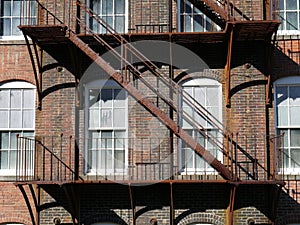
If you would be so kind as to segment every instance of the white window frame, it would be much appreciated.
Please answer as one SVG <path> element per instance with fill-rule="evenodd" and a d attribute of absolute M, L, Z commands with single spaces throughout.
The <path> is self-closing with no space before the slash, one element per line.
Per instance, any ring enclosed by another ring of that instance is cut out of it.
<path fill-rule="evenodd" d="M 37 18 L 36 12 L 37 8 L 35 8 L 35 15 L 25 16 L 21 15 L 21 10 L 19 14 L 20 15 L 15 16 L 11 15 L 12 16 L 5 16 L 1 14 L 0 15 L 0 19 L 8 19 L 12 20 L 14 18 L 19 20 L 20 22 L 21 20 L 21 16 L 22 18 L 23 23 L 25 18 L 27 20 L 32 20 L 32 19 L 36 20 Z M 19 35 L 15 35 L 11 34 L 12 35 L 0 35 L 0 40 L 20 40 L 24 40 L 24 37 L 21 31 L 19 31 Z M 21 9 L 23 10 L 23 8 L 27 8 L 26 10 L 32 10 L 32 5 L 25 7 L 23 6 L 24 2 L 25 1 L 19 0 L 20 2 L 20 7 L 24 7 Z M 10 0 L 11 4 L 11 10 L 13 6 L 12 2 L 15 0 Z M 11 23 L 10 33 L 11 31 L 12 33 L 13 28 Z M 35 0 L 28 0 L 34 2 L 35 5 Z M 0 7 L 0 14 L 2 9 L 1 8 L 1 4 Z"/>
<path fill-rule="evenodd" d="M 128 0 L 124 0 L 125 6 L 124 5 L 125 9 L 124 15 L 122 14 L 116 14 L 115 12 L 112 14 L 106 14 L 104 15 L 108 16 L 106 15 L 114 17 L 113 18 L 114 23 L 115 25 L 115 17 L 119 15 L 119 16 L 123 16 L 125 17 L 124 26 L 124 33 L 128 33 L 128 20 L 129 14 Z M 105 29 L 100 25 L 99 24 L 100 30 L 101 31 L 94 31 L 92 27 L 91 28 L 95 33 L 104 34 L 108 32 L 104 31 L 104 32 L 101 30 Z M 86 19 L 89 25 L 91 26 L 90 21 L 88 21 L 90 17 L 89 15 L 86 15 Z M 92 0 L 87 0 L 87 3 L 89 7 L 92 1 Z M 97 15 L 101 18 L 104 14 L 102 15 L 100 12 L 100 14 Z M 102 0 L 98 0 L 101 4 L 100 8 L 102 7 L 102 3 L 101 5 Z M 113 0 L 113 4 L 115 4 L 115 1 L 117 0 Z M 115 26 L 113 26 L 112 27 L 115 31 Z M 113 9 L 115 9 L 115 6 L 113 6 Z M 93 20 L 91 21 L 97 21 L 95 20 L 91 19 Z M 94 10 L 93 10 L 94 12 L 96 11 Z M 101 13 L 101 9 L 100 11 Z"/>
<path fill-rule="evenodd" d="M 196 78 L 198 79 L 193 79 L 182 83 L 181 85 L 183 88 L 186 87 L 200 87 L 198 86 L 207 87 L 216 87 L 218 90 L 219 105 L 219 109 L 218 113 L 220 117 L 215 119 L 222 121 L 222 86 L 218 81 L 212 79 L 206 78 Z M 182 148 L 183 144 L 181 140 L 180 139 L 178 144 L 179 150 L 178 156 L 179 164 L 179 168 L 184 168 L 182 171 L 180 171 L 182 175 L 188 174 L 187 175 L 197 174 L 201 175 L 202 174 L 213 175 L 217 173 L 219 173 L 212 168 L 213 167 L 205 167 L 197 168 L 195 162 L 196 153 L 192 150 L 193 152 L 193 168 L 185 168 L 184 164 L 182 157 Z M 217 156 L 217 159 L 222 162 L 223 160 L 223 155 L 219 153 Z M 210 131 L 211 131 L 215 130 L 211 127 L 205 127 Z M 180 118 L 179 117 L 179 121 L 180 125 L 182 123 L 182 119 Z M 205 139 L 205 144 L 207 147 L 207 142 Z M 192 129 L 186 129 L 188 130 L 195 131 Z M 183 129 L 185 129 L 184 125 L 183 124 Z M 206 163 L 206 161 L 204 165 L 208 164 Z"/>
<path fill-rule="evenodd" d="M 274 13 L 278 13 L 279 18 L 282 22 L 277 32 L 280 35 L 295 35 L 300 34 L 300 3 L 298 0 L 297 3 L 297 8 L 292 10 L 286 10 L 286 1 L 290 1 L 288 0 L 283 0 L 284 2 L 284 9 L 280 9 L 280 5 L 276 6 L 279 8 L 274 10 L 278 10 L 279 11 Z M 286 13 L 289 12 L 297 12 L 297 14 L 298 28 L 294 30 L 287 30 L 286 28 L 287 18 Z M 281 15 L 283 12 L 283 20 L 281 16 Z M 274 0 L 272 1 L 276 1 L 278 0 Z"/>
<path fill-rule="evenodd" d="M 285 140 L 287 140 L 288 144 L 288 146 L 283 149 L 287 148 L 290 153 L 290 147 L 291 149 L 290 142 L 290 129 L 295 129 L 295 128 L 300 130 L 300 126 L 294 126 L 291 124 L 286 125 L 288 126 L 279 126 L 278 124 L 278 120 L 277 101 L 277 90 L 278 86 L 286 87 L 299 86 L 300 89 L 300 77 L 292 76 L 293 77 L 289 77 L 278 79 L 280 80 L 275 81 L 274 90 L 274 106 L 275 104 L 274 111 L 275 117 L 274 124 L 277 134 L 279 129 L 283 129 L 288 130 L 288 133 L 285 133 Z M 295 174 L 300 174 L 300 165 L 299 168 L 295 168 L 291 167 L 287 168 L 278 168 L 279 172 L 292 175 Z M 290 121 L 289 112 L 288 114 L 288 121 Z M 288 104 L 288 108 L 289 110 L 289 106 Z M 289 153 L 289 158 L 290 156 L 290 154 Z"/>
<path fill-rule="evenodd" d="M 107 168 L 102 169 L 100 168 L 96 169 L 92 169 L 88 168 L 88 156 L 90 135 L 89 122 L 89 91 L 92 89 L 97 89 L 101 90 L 102 88 L 109 89 L 109 88 L 116 89 L 123 89 L 115 81 L 111 80 L 97 80 L 88 83 L 84 85 L 85 89 L 85 106 L 84 110 L 85 118 L 85 159 L 86 159 L 85 166 L 85 173 L 88 175 L 126 175 L 128 166 L 128 95 L 126 91 L 125 96 L 125 126 L 121 128 L 107 127 L 103 128 L 99 127 L 100 132 L 103 131 L 113 131 L 111 132 L 120 131 L 125 131 L 124 140 L 125 149 L 124 156 L 125 166 L 121 169 L 105 169 Z M 112 145 L 112 149 L 116 148 Z"/>
<path fill-rule="evenodd" d="M 209 32 L 211 31 L 207 30 L 206 24 L 209 23 L 212 25 L 210 26 L 216 26 L 216 31 L 220 31 L 222 29 L 209 18 L 203 13 L 202 13 L 199 9 L 200 13 L 195 13 L 194 6 L 192 3 L 190 3 L 192 7 L 191 9 L 192 13 L 186 13 L 188 12 L 181 13 L 181 2 L 184 1 L 189 1 L 187 0 L 177 0 L 177 8 L 178 16 L 177 14 L 178 27 L 178 31 L 181 32 Z M 183 16 L 190 15 L 193 17 L 191 25 L 191 31 L 186 31 L 183 29 L 181 29 L 181 22 L 182 24 L 181 18 L 182 14 Z M 204 24 L 203 25 L 203 30 L 201 31 L 195 31 L 194 28 L 194 22 L 193 24 L 194 19 L 194 15 L 199 15 L 203 17 Z"/>
<path fill-rule="evenodd" d="M 21 81 L 11 81 L 13 82 L 8 82 L 1 85 L 0 86 L 0 90 L 3 89 L 13 90 L 14 89 L 18 90 L 22 89 L 23 90 L 27 89 L 31 89 L 36 93 L 35 91 L 36 87 L 32 84 L 27 82 Z M 11 132 L 17 132 L 19 131 L 21 137 L 23 133 L 24 132 L 32 132 L 34 138 L 35 132 L 35 108 L 36 96 L 34 93 L 33 99 L 34 103 L 33 114 L 33 127 L 31 128 L 9 128 L 11 127 L 5 128 L 0 128 L 0 131 L 3 132 L 8 132 L 10 136 Z M 15 176 L 16 174 L 16 169 L 0 169 L 0 176 Z M 30 175 L 34 172 L 32 171 L 26 171 L 26 174 Z M 21 160 L 23 159 L 19 159 L 17 160 Z M 34 156 L 34 155 L 35 154 L 31 155 Z M 10 107 L 9 110 L 11 109 Z M 21 172 L 23 171 L 18 171 Z"/>

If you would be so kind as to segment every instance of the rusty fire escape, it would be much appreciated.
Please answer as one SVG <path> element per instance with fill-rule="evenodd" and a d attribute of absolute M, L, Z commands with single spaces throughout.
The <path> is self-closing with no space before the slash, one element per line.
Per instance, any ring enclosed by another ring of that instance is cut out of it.
<path fill-rule="evenodd" d="M 169 76 L 131 44 L 132 40 L 146 39 L 175 41 L 179 44 L 184 43 L 188 40 L 199 41 L 204 43 L 219 42 L 225 43 L 227 50 L 225 62 L 224 75 L 226 82 L 226 106 L 230 107 L 231 102 L 230 85 L 233 41 L 254 40 L 271 42 L 271 38 L 280 24 L 276 21 L 258 21 L 252 20 L 240 10 L 231 1 L 211 0 L 196 0 L 190 1 L 213 21 L 221 27 L 222 31 L 197 34 L 173 32 L 171 24 L 167 33 L 156 33 L 146 36 L 139 34 L 119 34 L 107 23 L 86 5 L 79 1 L 65 0 L 63 13 L 51 5 L 37 1 L 38 18 L 34 20 L 27 19 L 21 22 L 20 28 L 25 37 L 33 66 L 38 93 L 39 107 L 42 107 L 42 100 L 49 90 L 43 90 L 42 84 L 43 72 L 61 65 L 66 68 L 74 75 L 76 82 L 68 85 L 76 88 L 84 70 L 78 66 L 78 60 L 84 59 L 87 63 L 94 62 L 100 67 L 144 107 L 161 121 L 171 132 L 185 143 L 213 167 L 225 182 L 242 182 L 244 179 L 246 183 L 267 182 L 273 190 L 279 183 L 276 176 L 275 165 L 264 165 L 242 147 L 229 130 L 177 84 Z M 33 224 L 38 223 L 23 185 L 27 182 L 40 182 L 41 187 L 50 183 L 85 182 L 79 171 L 79 152 L 73 144 L 69 145 L 70 152 L 75 149 L 73 166 L 58 155 L 54 155 L 53 151 L 40 140 L 30 140 L 26 138 L 20 138 L 20 146 L 33 146 L 42 152 L 31 164 L 19 165 L 19 174 L 17 174 L 17 183 L 25 198 L 30 210 Z M 183 120 L 204 136 L 209 142 L 218 147 L 225 160 L 221 162 L 175 121 L 172 116 L 166 113 L 150 100 L 143 97 L 143 91 L 139 85 L 134 85 L 133 79 L 137 79 L 145 88 L 166 104 L 176 114 L 181 115 Z M 208 134 L 198 121 L 181 107 L 180 101 L 196 112 L 197 116 L 202 117 L 217 129 L 218 136 Z M 79 210 L 74 189 L 68 186 L 64 190 L 72 206 L 70 210 L 75 224 L 79 220 L 78 216 Z M 129 58 L 136 58 L 153 76 L 163 88 L 153 87 L 152 83 L 143 78 L 143 73 L 132 64 Z M 234 206 L 236 195 L 236 185 L 232 185 L 229 192 L 230 198 L 228 206 L 228 224 L 232 224 Z M 39 48 L 55 58 L 58 63 L 44 66 L 42 62 Z M 105 29 L 106 35 L 96 34 L 85 21 L 92 21 Z M 267 62 L 267 104 L 269 104 L 270 80 L 270 62 Z M 115 62 L 107 62 L 98 52 L 110 51 L 114 58 Z M 121 46 L 128 55 L 128 57 L 115 50 L 114 46 Z M 56 170 L 60 172 L 55 175 L 51 172 L 53 168 L 52 165 L 57 165 Z M 271 57 L 271 48 L 267 47 L 267 56 Z M 113 63 L 118 63 L 123 68 L 115 68 Z M 165 183 L 176 182 L 176 178 L 172 178 Z M 25 172 L 32 166 L 33 174 Z M 31 186 L 30 186 L 31 195 L 36 196 Z M 61 55 L 57 54 L 59 48 L 66 51 L 59 51 Z M 35 198 L 35 208 L 39 207 Z M 132 200 L 132 188 L 130 189 L 130 195 Z M 133 200 L 130 205 L 135 208 Z M 44 168 L 51 166 L 50 171 Z M 272 139 L 277 147 L 276 140 Z M 133 209 L 133 218 L 136 213 Z M 171 196 L 173 194 L 171 185 Z M 38 168 L 40 164 L 44 166 Z M 28 3 L 24 1 L 24 5 Z"/>

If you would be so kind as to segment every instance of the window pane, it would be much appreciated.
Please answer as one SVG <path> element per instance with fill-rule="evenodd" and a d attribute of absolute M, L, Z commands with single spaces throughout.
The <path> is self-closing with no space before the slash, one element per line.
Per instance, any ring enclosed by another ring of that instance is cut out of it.
<path fill-rule="evenodd" d="M 125 107 L 125 103 L 126 95 L 125 91 L 122 89 L 115 89 L 114 92 L 114 106 L 117 107 Z"/>
<path fill-rule="evenodd" d="M 20 16 L 20 1 L 14 0 L 12 1 L 13 3 L 12 16 Z"/>
<path fill-rule="evenodd" d="M 9 156 L 9 169 L 16 169 L 16 159 L 17 151 L 13 150 L 9 151 L 10 155 Z"/>
<path fill-rule="evenodd" d="M 192 13 L 192 4 L 187 0 L 185 0 L 184 8 L 184 12 L 187 13 Z"/>
<path fill-rule="evenodd" d="M 23 128 L 32 128 L 33 130 L 34 126 L 34 110 L 23 110 Z"/>
<path fill-rule="evenodd" d="M 125 31 L 125 17 L 123 16 L 116 16 L 115 21 L 116 25 L 115 23 L 115 28 L 116 32 L 120 33 L 124 33 Z"/>
<path fill-rule="evenodd" d="M 125 109 L 120 108 L 122 109 L 120 109 L 116 108 L 118 109 L 114 109 L 114 122 L 113 126 L 116 127 L 125 127 L 125 122 L 126 116 Z"/>
<path fill-rule="evenodd" d="M 291 144 L 290 142 L 291 147 L 300 147 L 300 129 L 293 129 L 289 132 L 291 132 Z"/>
<path fill-rule="evenodd" d="M 206 101 L 205 100 L 206 96 L 205 91 L 206 88 L 202 87 L 195 87 L 195 93 L 194 97 L 196 101 L 197 101 L 204 106 L 205 106 Z"/>
<path fill-rule="evenodd" d="M 21 35 L 21 32 L 18 28 L 18 27 L 20 23 L 20 19 L 18 18 L 13 18 L 12 21 L 12 35 Z"/>
<path fill-rule="evenodd" d="M 300 126 L 300 106 L 296 106 L 298 107 L 291 107 L 290 110 L 290 125 L 293 126 Z"/>
<path fill-rule="evenodd" d="M 288 105 L 288 91 L 287 87 L 277 87 L 276 90 L 276 104 L 279 106 Z"/>
<path fill-rule="evenodd" d="M 184 31 L 187 32 L 191 32 L 192 30 L 191 24 L 192 22 L 192 17 L 189 15 L 185 15 L 184 18 L 184 25 L 185 23 Z"/>
<path fill-rule="evenodd" d="M 295 168 L 300 168 L 300 149 L 291 149 L 291 164 L 293 165 L 290 165 L 294 168 L 297 167 Z"/>
<path fill-rule="evenodd" d="M 279 2 L 280 6 L 279 6 L 282 11 L 284 8 L 284 1 L 286 0 L 280 0 L 280 4 Z"/>
<path fill-rule="evenodd" d="M 112 148 L 112 132 L 110 131 L 102 131 L 101 135 L 101 139 L 102 143 L 101 147 L 105 149 L 110 148 Z"/>
<path fill-rule="evenodd" d="M 290 105 L 295 105 L 300 106 L 300 87 L 296 86 L 291 86 L 290 89 Z"/>
<path fill-rule="evenodd" d="M 98 0 L 93 0 L 91 1 L 90 2 L 91 6 L 90 7 L 95 13 L 99 14 L 100 12 L 100 1 Z"/>
<path fill-rule="evenodd" d="M 99 90 L 89 90 L 89 107 L 92 108 L 97 108 L 99 107 L 99 103 L 100 99 Z"/>
<path fill-rule="evenodd" d="M 194 156 L 193 152 L 190 148 L 186 148 L 188 149 L 185 149 L 185 163 L 188 169 L 189 168 L 194 168 L 193 161 L 194 161 L 193 158 L 193 154 Z"/>
<path fill-rule="evenodd" d="M 33 109 L 35 105 L 34 100 L 34 90 L 29 90 L 31 89 L 26 90 L 26 88 L 23 92 L 23 107 L 25 108 L 29 108 Z"/>
<path fill-rule="evenodd" d="M 203 16 L 201 15 L 195 15 L 194 18 L 194 31 L 198 32 L 202 32 L 204 31 L 203 22 Z"/>
<path fill-rule="evenodd" d="M 4 9 L 3 15 L 6 16 L 11 16 L 11 0 L 5 0 L 3 1 Z"/>
<path fill-rule="evenodd" d="M 126 148 L 125 147 L 125 131 L 116 131 L 115 134 L 115 148 L 122 149 Z"/>
<path fill-rule="evenodd" d="M 219 107 L 207 107 L 207 110 L 216 118 L 220 118 L 219 111 Z"/>
<path fill-rule="evenodd" d="M 115 167 L 116 169 L 120 169 L 124 168 L 125 164 L 125 152 L 122 150 L 115 150 L 114 160 L 115 162 Z"/>
<path fill-rule="evenodd" d="M 1 149 L 9 149 L 9 133 L 7 132 L 1 132 L 1 141 L 0 139 L 1 143 Z"/>
<path fill-rule="evenodd" d="M 11 34 L 11 19 L 3 19 L 3 35 L 6 36 L 10 36 Z"/>
<path fill-rule="evenodd" d="M 91 109 L 89 111 L 89 128 L 99 128 L 100 126 L 99 110 Z"/>
<path fill-rule="evenodd" d="M 286 0 L 286 9 L 289 10 L 293 10 L 297 9 L 297 0 Z"/>
<path fill-rule="evenodd" d="M 286 106 L 282 107 L 278 107 L 278 110 L 277 114 L 278 112 L 277 118 L 278 126 L 287 126 L 288 124 L 288 107 L 284 107 Z"/>
<path fill-rule="evenodd" d="M 207 101 L 207 106 L 218 106 L 219 104 L 218 88 L 214 87 L 208 87 L 207 90 L 207 97 L 206 95 Z"/>
<path fill-rule="evenodd" d="M 102 89 L 101 92 L 101 97 L 102 107 L 111 107 L 112 105 L 113 96 L 112 91 L 111 89 Z"/>
<path fill-rule="evenodd" d="M 102 14 L 113 14 L 113 1 L 111 0 L 102 0 Z"/>
<path fill-rule="evenodd" d="M 8 169 L 8 152 L 6 151 L 1 150 L 0 153 L 0 160 L 1 166 L 0 164 L 0 169 Z"/>
<path fill-rule="evenodd" d="M 22 132 L 11 132 L 10 135 L 10 149 L 17 149 L 17 135 L 18 135 Z"/>
<path fill-rule="evenodd" d="M 8 108 L 9 106 L 9 91 L 7 90 L 0 90 L 0 108 Z"/>
<path fill-rule="evenodd" d="M 21 107 L 21 91 L 19 90 L 11 90 L 11 95 L 10 93 L 11 101 L 11 108 L 16 108 L 20 109 Z"/>
<path fill-rule="evenodd" d="M 112 127 L 112 110 L 108 109 L 102 109 L 101 112 L 101 127 Z"/>
<path fill-rule="evenodd" d="M 19 110 L 11 110 L 10 117 L 10 128 L 20 128 L 22 127 L 21 118 L 21 111 Z"/>
<path fill-rule="evenodd" d="M 8 122 L 9 122 L 8 117 L 8 113 L 9 115 L 8 111 L 4 110 L 0 110 L 0 128 L 7 128 L 9 127 Z"/>
<path fill-rule="evenodd" d="M 205 162 L 200 156 L 196 155 L 195 156 L 195 168 L 200 169 L 201 168 L 205 168 L 205 164 L 207 164 Z"/>
<path fill-rule="evenodd" d="M 287 17 L 287 29 L 290 30 L 297 30 L 298 28 L 298 23 L 297 12 L 288 12 L 286 13 Z"/>
<path fill-rule="evenodd" d="M 116 0 L 116 7 L 115 5 L 116 9 L 116 13 L 119 14 L 125 14 L 125 0 Z"/>

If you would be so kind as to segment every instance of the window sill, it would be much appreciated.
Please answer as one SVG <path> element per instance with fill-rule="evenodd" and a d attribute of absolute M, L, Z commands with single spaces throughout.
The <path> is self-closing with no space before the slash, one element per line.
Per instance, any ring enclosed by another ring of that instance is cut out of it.
<path fill-rule="evenodd" d="M 25 40 L 23 36 L 0 36 L 0 44 L 18 45 L 24 45 L 26 44 Z"/>

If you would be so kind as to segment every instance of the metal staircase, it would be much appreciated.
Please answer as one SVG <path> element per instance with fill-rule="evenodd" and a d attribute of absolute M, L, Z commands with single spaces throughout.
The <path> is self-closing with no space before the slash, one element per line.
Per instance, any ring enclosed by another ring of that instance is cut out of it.
<path fill-rule="evenodd" d="M 196 7 L 202 11 L 202 12 L 223 29 L 225 28 L 226 24 L 227 21 L 244 20 L 250 20 L 250 18 L 246 15 L 238 8 L 231 2 L 228 0 L 191 0 L 190 2 Z"/>
<path fill-rule="evenodd" d="M 244 178 L 258 180 L 257 170 L 259 169 L 265 172 L 266 170 L 259 162 L 234 141 L 231 132 L 226 129 L 223 124 L 219 121 L 209 112 L 186 92 L 166 74 L 139 51 L 111 27 L 101 18 L 89 8 L 77 0 L 77 6 L 88 15 L 90 19 L 81 20 L 76 18 L 78 26 L 113 54 L 115 58 L 119 61 L 119 65 L 122 65 L 128 69 L 134 78 L 144 85 L 135 85 L 132 79 L 129 79 L 125 73 L 121 73 L 123 68 L 115 68 L 106 61 L 90 46 L 72 30 L 70 26 L 66 27 L 64 23 L 53 14 L 40 3 L 39 4 L 46 13 L 48 15 L 52 16 L 54 21 L 58 22 L 63 29 L 64 27 L 65 36 L 79 49 L 94 62 L 97 64 L 118 83 L 147 110 L 155 116 L 163 123 L 179 138 L 184 142 L 208 163 L 226 180 L 239 180 Z M 150 100 L 144 97 L 143 90 L 140 86 L 146 87 L 147 91 L 151 92 L 170 107 L 171 109 L 187 123 L 200 133 L 207 141 L 218 149 L 227 163 L 222 163 L 193 137 L 186 132 L 177 122 Z M 145 79 L 140 71 L 118 52 L 113 49 L 101 36 L 93 32 L 85 22 L 90 20 L 94 21 L 105 28 L 112 37 L 132 56 L 138 58 L 143 64 L 154 76 L 160 85 L 160 87 L 155 87 L 152 83 Z M 217 6 L 216 1 L 195 1 L 199 7 L 204 8 L 214 14 L 218 14 L 219 21 L 225 21 L 233 18 L 229 16 L 224 20 L 226 14 L 222 7 Z M 196 113 L 198 118 L 202 118 L 208 122 L 213 128 L 217 130 L 217 137 L 207 133 L 205 129 L 188 111 L 182 110 L 182 104 L 191 109 Z M 238 155 L 242 155 L 243 163 L 238 161 Z M 234 6 L 230 3 L 225 1 L 224 4 Z"/>

